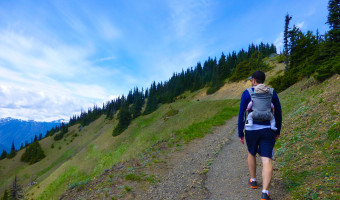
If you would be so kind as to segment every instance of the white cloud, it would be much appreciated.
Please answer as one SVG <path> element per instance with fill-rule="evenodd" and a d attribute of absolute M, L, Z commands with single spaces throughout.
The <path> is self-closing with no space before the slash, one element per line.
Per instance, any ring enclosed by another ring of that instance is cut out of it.
<path fill-rule="evenodd" d="M 279 36 L 277 37 L 274 43 L 274 45 L 275 45 L 277 49 L 277 53 L 283 52 L 283 36 L 284 36 L 283 32 L 280 32 Z"/>
<path fill-rule="evenodd" d="M 117 59 L 116 58 L 116 56 L 109 56 L 101 58 L 95 60 L 94 63 L 108 61 Z"/>
<path fill-rule="evenodd" d="M 78 100 L 71 96 L 70 97 L 64 96 L 59 96 L 57 91 L 55 95 L 53 92 L 47 93 L 38 89 L 32 88 L 25 88 L 21 86 L 10 86 L 0 85 L 0 95 L 2 100 L 0 103 L 0 114 L 1 118 L 6 117 L 10 117 L 22 119 L 33 119 L 39 121 L 50 121 L 62 118 L 67 119 L 75 112 L 79 111 L 79 100 Z"/>
<path fill-rule="evenodd" d="M 65 45 L 61 43 L 50 43 L 41 41 L 37 38 L 26 36 L 10 31 L 0 31 L 0 94 L 1 98 L 0 107 L 0 118 L 5 117 L 10 117 L 24 119 L 30 119 L 42 121 L 48 121 L 62 118 L 67 119 L 72 115 L 80 112 L 81 109 L 85 110 L 97 103 L 107 99 L 110 95 L 104 87 L 100 86 L 95 82 L 109 76 L 121 73 L 119 70 L 110 70 L 103 67 L 94 66 L 89 59 L 94 51 L 91 46 L 79 46 Z M 114 56 L 103 58 L 98 60 L 98 62 L 106 60 L 114 59 Z"/>
<path fill-rule="evenodd" d="M 10 117 L 22 119 L 31 119 L 41 121 L 49 121 L 62 118 L 67 120 L 71 116 L 79 113 L 81 109 L 86 110 L 96 104 L 101 105 L 105 99 L 110 99 L 104 89 L 98 86 L 77 84 L 72 83 L 64 85 L 68 86 L 66 88 L 62 83 L 53 82 L 49 84 L 43 82 L 39 82 L 24 80 L 23 81 L 30 84 L 13 83 L 0 80 L 0 97 L 2 100 L 0 103 L 0 118 L 6 117 Z"/>
<path fill-rule="evenodd" d="M 303 21 L 298 23 L 297 22 L 296 27 L 300 29 L 304 28 L 304 24 L 305 24 Z"/>
<path fill-rule="evenodd" d="M 53 74 L 54 75 L 61 75 L 65 77 L 73 77 L 84 65 L 84 60 L 93 53 L 93 48 L 88 46 L 78 46 L 64 45 L 59 43 L 46 45 L 46 44 L 41 42 L 38 38 L 28 37 L 9 31 L 0 31 L 0 59 L 7 68 L 14 68 L 23 73 L 32 72 L 45 75 Z"/>

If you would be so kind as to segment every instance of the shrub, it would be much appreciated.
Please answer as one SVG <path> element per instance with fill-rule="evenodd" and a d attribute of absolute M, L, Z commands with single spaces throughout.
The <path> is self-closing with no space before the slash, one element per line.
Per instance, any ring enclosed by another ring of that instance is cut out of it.
<path fill-rule="evenodd" d="M 142 178 L 141 177 L 136 175 L 132 173 L 131 174 L 127 174 L 125 177 L 125 180 L 138 181 L 138 182 L 142 180 Z"/>
<path fill-rule="evenodd" d="M 337 123 L 332 126 L 331 127 L 327 132 L 328 138 L 332 141 L 340 137 L 340 122 Z"/>
<path fill-rule="evenodd" d="M 179 112 L 180 111 L 172 108 L 162 117 L 165 118 L 166 118 L 177 115 Z"/>
<path fill-rule="evenodd" d="M 220 84 L 213 86 L 209 87 L 206 93 L 208 95 L 212 94 L 219 90 L 223 85 L 223 83 L 220 83 Z"/>
<path fill-rule="evenodd" d="M 285 60 L 285 56 L 282 54 L 281 54 L 277 56 L 277 62 L 279 63 L 283 63 Z"/>
<path fill-rule="evenodd" d="M 320 68 L 316 70 L 316 74 L 314 76 L 315 79 L 319 81 L 323 81 L 330 77 L 334 74 L 340 74 L 340 56 L 333 57 L 335 58 L 330 59 L 322 64 Z"/>

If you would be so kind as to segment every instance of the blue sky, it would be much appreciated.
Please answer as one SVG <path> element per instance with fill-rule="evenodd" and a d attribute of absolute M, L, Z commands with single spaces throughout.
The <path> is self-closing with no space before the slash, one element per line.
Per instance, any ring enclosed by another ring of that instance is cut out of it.
<path fill-rule="evenodd" d="M 62 118 L 66 119 L 80 111 L 127 93 L 136 86 L 147 88 L 154 80 L 158 82 L 168 80 L 174 72 L 179 72 L 183 69 L 196 66 L 196 62 L 204 62 L 209 56 L 219 58 L 222 52 L 226 54 L 234 50 L 246 49 L 250 43 L 274 43 L 282 51 L 282 39 L 285 16 L 287 12 L 293 16 L 291 24 L 295 24 L 304 31 L 311 30 L 315 32 L 318 27 L 320 33 L 327 31 L 327 0 L 265 0 L 261 1 L 245 0 L 217 0 L 213 1 L 203 0 L 158 0 L 90 1 L 60 0 L 53 1 L 25 0 L 8 1 L 0 0 L 0 118 L 9 117 L 42 121 L 49 121 Z"/>

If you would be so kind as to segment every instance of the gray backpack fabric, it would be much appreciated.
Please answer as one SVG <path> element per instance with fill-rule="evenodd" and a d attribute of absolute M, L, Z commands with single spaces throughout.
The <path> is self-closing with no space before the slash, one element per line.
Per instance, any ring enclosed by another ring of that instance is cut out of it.
<path fill-rule="evenodd" d="M 253 88 L 247 88 L 253 102 L 252 108 L 253 112 L 252 116 L 253 120 L 258 121 L 266 121 L 271 120 L 272 116 L 271 107 L 272 98 L 273 94 L 273 88 L 270 88 L 268 93 L 254 93 L 252 89 Z"/>

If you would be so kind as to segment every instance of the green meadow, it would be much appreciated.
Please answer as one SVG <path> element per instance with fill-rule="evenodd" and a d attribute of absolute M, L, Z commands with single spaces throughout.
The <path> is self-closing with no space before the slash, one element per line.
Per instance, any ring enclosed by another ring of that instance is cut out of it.
<path fill-rule="evenodd" d="M 11 160 L 6 159 L 0 163 L 3 170 L 1 170 L 1 180 L 7 180 L 1 183 L 2 188 L 10 184 L 15 174 L 18 176 L 22 185 L 27 185 L 31 177 L 39 183 L 30 187 L 26 187 L 26 193 L 28 198 L 37 199 L 57 199 L 71 186 L 84 181 L 94 179 L 105 171 L 117 163 L 131 159 L 136 158 L 147 149 L 159 141 L 169 141 L 169 145 L 180 142 L 188 142 L 193 139 L 201 137 L 210 132 L 212 127 L 224 124 L 226 120 L 237 114 L 238 108 L 239 100 L 210 100 L 200 101 L 194 98 L 195 93 L 185 93 L 178 100 L 173 103 L 162 105 L 154 112 L 148 115 L 141 116 L 132 121 L 128 129 L 118 136 L 113 137 L 112 132 L 117 122 L 116 120 L 107 120 L 104 115 L 89 125 L 84 127 L 77 125 L 70 127 L 68 132 L 62 140 L 54 142 L 53 137 L 48 137 L 40 141 L 42 147 L 47 157 L 31 166 L 20 162 L 20 157 L 23 152 L 19 151 L 17 156 Z"/>

